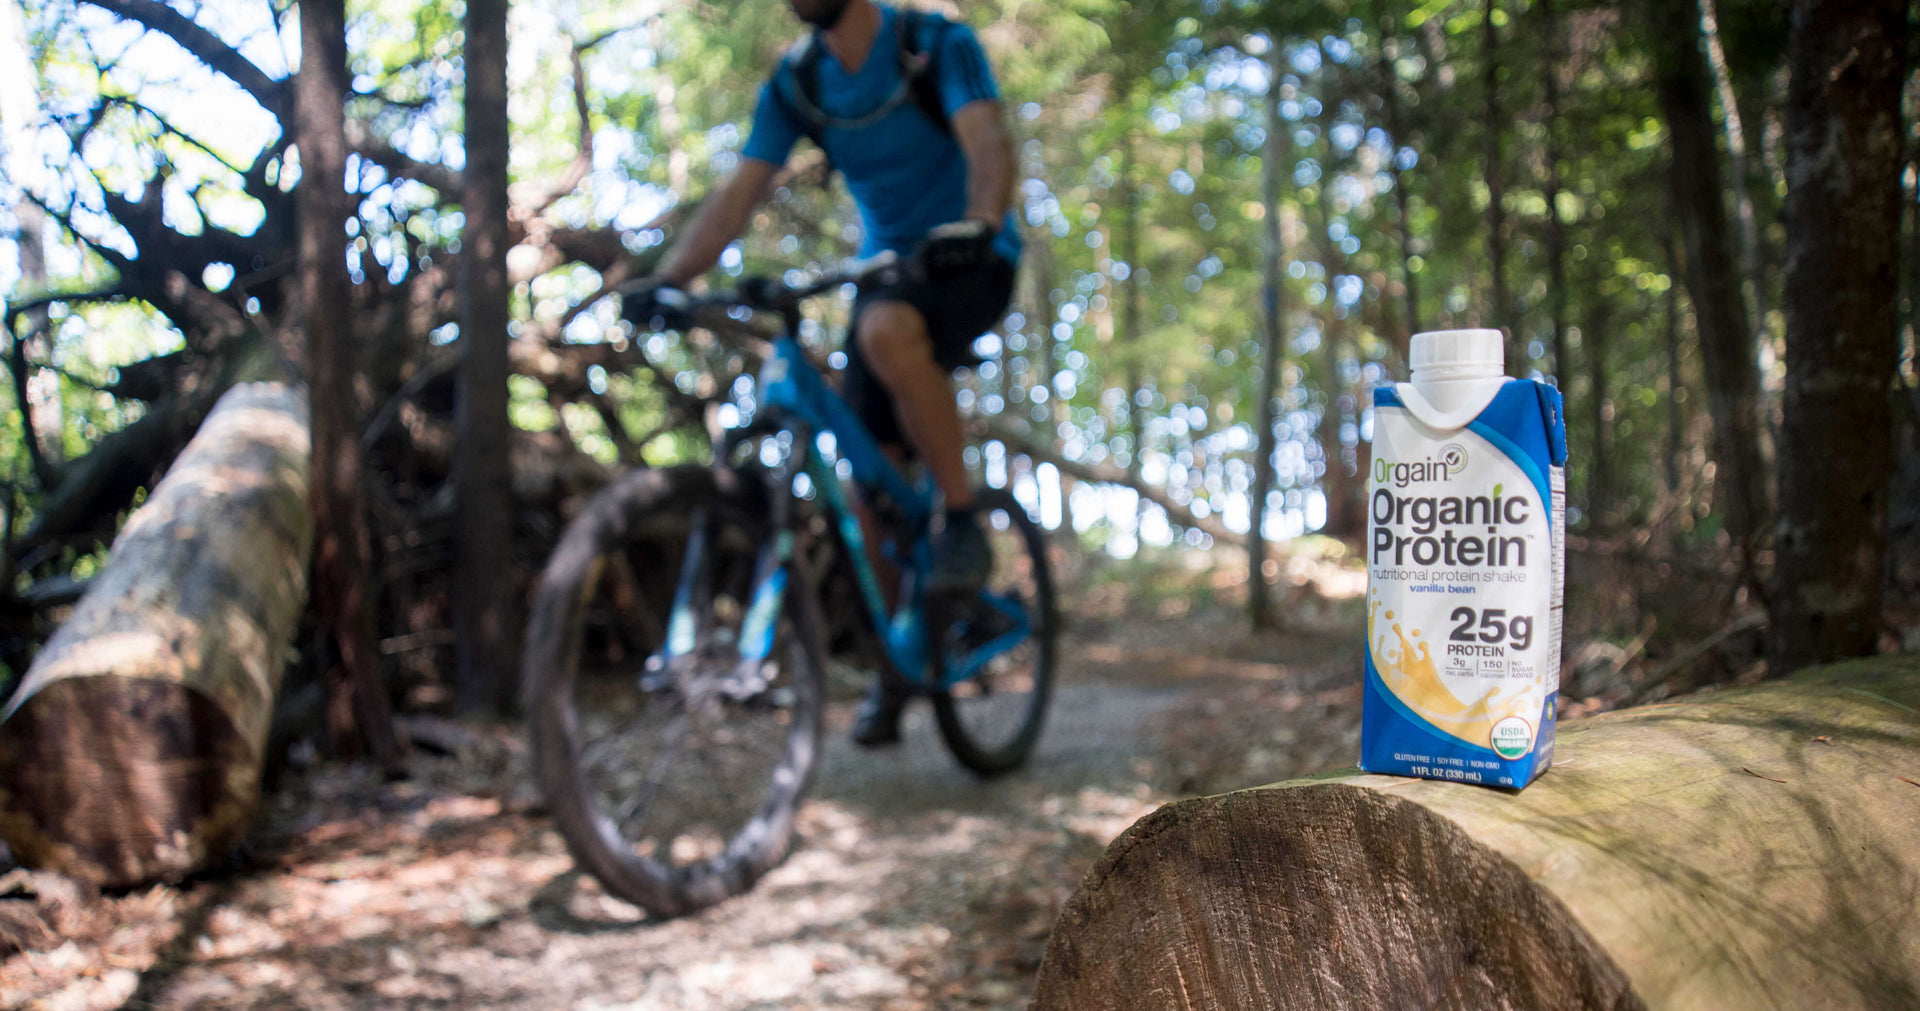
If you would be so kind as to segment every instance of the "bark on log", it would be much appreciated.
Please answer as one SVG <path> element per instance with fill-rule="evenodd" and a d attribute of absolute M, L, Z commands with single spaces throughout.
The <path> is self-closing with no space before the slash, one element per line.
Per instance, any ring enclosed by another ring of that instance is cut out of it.
<path fill-rule="evenodd" d="M 1920 1008 L 1920 658 L 1905 656 L 1815 669 L 1781 683 L 1698 696 L 1563 725 L 1552 771 L 1522 793 L 1346 772 L 1172 804 L 1138 822 L 1110 846 L 1067 905 L 1051 936 L 1037 985 L 1036 1009 L 1285 1008 Z"/>
<path fill-rule="evenodd" d="M 225 395 L 145 504 L 126 522 L 101 573 L 39 655 L 0 723 L 0 835 L 21 862 L 110 886 L 182 877 L 225 853 L 243 832 L 255 801 L 273 701 L 304 596 L 313 522 L 307 507 L 308 435 L 305 397 L 276 384 L 238 386 Z"/>

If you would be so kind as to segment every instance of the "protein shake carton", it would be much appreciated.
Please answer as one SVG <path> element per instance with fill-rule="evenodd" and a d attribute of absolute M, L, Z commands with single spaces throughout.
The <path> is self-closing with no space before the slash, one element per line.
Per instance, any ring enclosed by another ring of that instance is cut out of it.
<path fill-rule="evenodd" d="M 1566 441 L 1561 393 L 1542 382 L 1504 378 L 1502 336 L 1498 330 L 1458 330 L 1415 334 L 1411 343 L 1412 382 L 1376 389 L 1369 487 L 1367 649 L 1360 764 L 1364 770 L 1520 789 L 1551 765 L 1562 636 Z"/>

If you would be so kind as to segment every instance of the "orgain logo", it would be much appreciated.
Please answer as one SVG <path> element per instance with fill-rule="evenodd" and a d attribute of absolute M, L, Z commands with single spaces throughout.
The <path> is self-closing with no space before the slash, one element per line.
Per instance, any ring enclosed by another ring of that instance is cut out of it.
<path fill-rule="evenodd" d="M 1377 457 L 1373 462 L 1373 479 L 1376 484 L 1391 484 L 1395 487 L 1404 488 L 1410 483 L 1446 480 L 1464 470 L 1468 460 L 1467 450 L 1458 443 L 1448 443 L 1440 447 L 1436 456 L 1427 459 L 1409 462 L 1396 462 Z"/>

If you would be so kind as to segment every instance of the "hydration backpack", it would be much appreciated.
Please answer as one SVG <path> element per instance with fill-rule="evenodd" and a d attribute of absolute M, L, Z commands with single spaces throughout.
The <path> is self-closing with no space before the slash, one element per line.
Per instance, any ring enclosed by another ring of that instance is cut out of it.
<path fill-rule="evenodd" d="M 820 108 L 820 63 L 829 54 L 817 31 L 802 41 L 797 50 L 782 60 L 773 73 L 772 91 L 777 100 L 802 124 L 804 135 L 825 152 L 824 135 L 827 128 L 858 129 L 875 124 L 901 106 L 910 102 L 944 133 L 952 137 L 953 129 L 939 98 L 937 57 L 944 34 L 950 23 L 942 16 L 923 10 L 897 10 L 895 20 L 895 56 L 901 79 L 900 87 L 875 107 L 852 117 L 832 116 Z M 829 155 L 828 173 L 833 172 Z"/>

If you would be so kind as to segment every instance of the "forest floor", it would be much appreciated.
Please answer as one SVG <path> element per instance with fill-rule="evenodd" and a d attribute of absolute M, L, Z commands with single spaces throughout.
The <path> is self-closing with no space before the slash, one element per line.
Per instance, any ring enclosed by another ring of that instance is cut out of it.
<path fill-rule="evenodd" d="M 947 757 L 925 705 L 910 710 L 902 748 L 866 753 L 845 743 L 853 701 L 834 703 L 820 778 L 802 810 L 794 853 L 746 895 L 687 918 L 657 923 L 579 874 L 538 803 L 520 733 L 510 726 L 451 728 L 452 755 L 416 750 L 410 776 L 390 782 L 366 767 L 319 763 L 280 778 L 245 853 L 233 866 L 181 886 L 88 896 L 57 878 L 16 870 L 0 878 L 0 935 L 23 947 L 0 962 L 0 1008 L 385 1008 L 814 1009 L 1025 1008 L 1054 916 L 1106 845 L 1136 819 L 1175 798 L 1265 783 L 1354 762 L 1359 745 L 1362 572 L 1348 563 L 1293 559 L 1287 631 L 1250 635 L 1239 598 L 1244 573 L 1133 565 L 1074 575 L 1059 691 L 1039 750 L 1020 772 L 983 784 Z"/>

